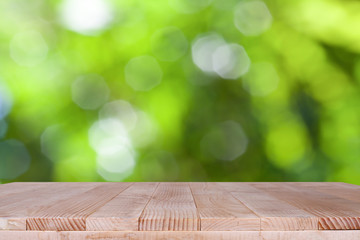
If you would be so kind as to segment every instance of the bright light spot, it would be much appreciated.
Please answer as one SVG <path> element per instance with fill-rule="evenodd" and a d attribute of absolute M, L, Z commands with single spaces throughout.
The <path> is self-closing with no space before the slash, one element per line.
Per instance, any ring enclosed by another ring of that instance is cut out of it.
<path fill-rule="evenodd" d="M 0 162 L 0 179 L 13 179 L 19 176 L 28 170 L 31 161 L 30 156 L 24 144 L 16 140 L 8 140 L 0 142 L 0 155 L 1 153 Z"/>
<path fill-rule="evenodd" d="M 256 96 L 265 96 L 277 89 L 279 81 L 278 75 L 275 69 L 272 64 L 264 62 L 265 63 L 256 63 L 252 65 L 249 72 L 244 76 L 243 81 L 243 85 L 246 91 L 248 91 L 251 95 Z"/>
<path fill-rule="evenodd" d="M 150 56 L 142 56 L 131 59 L 128 63 L 125 68 L 125 77 L 126 81 L 134 90 L 141 91 L 149 91 L 161 82 L 162 76 L 163 74 L 160 66 L 154 58 Z"/>
<path fill-rule="evenodd" d="M 269 29 L 272 23 L 272 17 L 270 12 L 265 3 L 261 1 L 257 0 L 250 1 L 241 1 L 237 6 L 235 10 L 234 21 L 235 25 L 239 31 L 245 35 L 250 36 L 254 36 L 259 35 Z"/>
<path fill-rule="evenodd" d="M 116 181 L 121 180 L 131 175 L 134 168 L 136 164 L 135 157 L 135 153 L 132 149 L 125 146 L 118 146 L 117 151 L 110 154 L 104 155 L 98 155 L 97 159 L 98 169 L 98 173 L 105 179 L 109 181 Z"/>
<path fill-rule="evenodd" d="M 214 33 L 209 33 L 211 34 L 207 34 L 199 36 L 195 41 L 192 47 L 192 57 L 193 61 L 202 71 L 210 73 L 214 73 L 215 72 L 213 64 L 213 57 L 212 59 L 213 54 L 217 48 L 225 44 L 227 44 L 226 43 L 222 37 Z"/>
<path fill-rule="evenodd" d="M 95 35 L 99 33 L 103 30 L 107 28 L 113 19 L 113 13 L 109 4 L 108 0 L 64 0 L 60 7 L 60 19 L 62 24 L 67 28 L 76 32 L 86 35 Z"/>
<path fill-rule="evenodd" d="M 227 44 L 221 46 L 217 48 L 212 56 L 213 63 L 213 67 L 216 73 L 221 77 L 225 79 L 236 79 L 238 78 L 247 72 L 250 66 L 250 60 L 244 48 L 237 44 Z"/>
<path fill-rule="evenodd" d="M 119 120 L 110 118 L 111 119 L 105 119 L 95 122 L 92 126 L 89 131 L 89 136 L 90 144 L 93 148 L 98 154 L 108 155 L 116 152 L 119 146 L 126 146 L 131 147 L 132 144 L 125 127 Z"/>
<path fill-rule="evenodd" d="M 143 147 L 155 140 L 157 133 L 157 129 L 152 120 L 145 112 L 139 110 L 134 108 L 131 104 L 125 101 L 121 100 L 118 100 L 105 104 L 99 112 L 99 118 L 103 120 L 110 119 L 115 119 L 121 123 L 125 128 L 134 145 L 137 147 Z M 108 124 L 106 121 L 103 123 Z"/>
<path fill-rule="evenodd" d="M 190 14 L 197 12 L 203 9 L 209 5 L 213 1 L 211 0 L 169 0 L 169 5 L 175 10 L 181 13 Z"/>
<path fill-rule="evenodd" d="M 45 41 L 40 33 L 36 31 L 25 31 L 27 32 L 22 32 L 15 35 L 12 39 L 10 43 L 10 55 L 13 60 L 18 64 L 24 66 L 31 67 L 36 65 L 40 63 L 45 60 L 48 52 L 48 47 Z"/>
<path fill-rule="evenodd" d="M 102 177 L 108 181 L 120 181 L 131 175 L 136 164 L 136 152 L 134 147 L 142 147 L 146 146 L 154 140 L 156 136 L 157 130 L 153 122 L 146 113 L 134 108 L 130 103 L 122 100 L 117 100 L 112 102 L 105 104 L 99 112 L 99 121 L 95 122 L 89 130 L 89 140 L 91 147 L 97 152 L 97 171 Z"/>
<path fill-rule="evenodd" d="M 214 157 L 219 160 L 232 161 L 240 156 L 245 153 L 248 144 L 248 140 L 240 124 L 236 122 L 232 121 L 226 121 L 219 124 L 209 131 L 209 133 L 204 136 L 201 142 L 202 149 L 206 154 L 210 153 Z"/>
<path fill-rule="evenodd" d="M 2 119 L 7 116 L 10 112 L 13 104 L 13 100 L 12 95 L 8 88 L 7 89 L 6 85 L 1 83 L 1 80 L 0 83 L 0 119 Z"/>
<path fill-rule="evenodd" d="M 250 66 L 250 60 L 244 48 L 237 44 L 227 44 L 224 39 L 220 36 L 214 33 L 210 33 L 201 36 L 196 39 L 192 47 L 192 55 L 193 61 L 200 69 L 206 73 L 215 73 L 221 77 L 225 79 L 236 79 L 238 78 L 247 72 Z"/>
<path fill-rule="evenodd" d="M 47 127 L 42 134 L 40 138 L 41 148 L 42 153 L 51 160 L 54 161 L 63 149 L 59 148 L 62 137 L 63 139 L 63 134 L 62 130 L 59 125 L 52 125 L 54 126 Z"/>
<path fill-rule="evenodd" d="M 113 118 L 118 120 L 121 121 L 128 131 L 134 128 L 137 122 L 137 115 L 131 104 L 125 101 L 121 100 L 117 100 L 109 103 L 107 103 L 103 106 L 99 112 L 99 118 L 102 119 Z"/>
<path fill-rule="evenodd" d="M 100 167 L 109 172 L 121 173 L 133 168 L 135 164 L 135 160 L 134 157 L 135 153 L 128 147 L 123 145 L 119 145 L 116 151 L 110 154 L 100 155 L 97 159 L 97 161 Z"/>
<path fill-rule="evenodd" d="M 101 119 L 93 124 L 89 131 L 89 138 L 90 144 L 97 153 L 97 157 L 98 173 L 105 179 L 109 181 L 118 181 L 123 179 L 130 175 L 136 163 L 136 153 L 133 148 L 131 140 L 126 129 L 120 120 L 113 118 L 108 118 L 106 119 Z"/>
<path fill-rule="evenodd" d="M 130 131 L 130 134 L 134 144 L 137 147 L 144 147 L 148 145 L 156 139 L 157 134 L 157 130 L 158 130 L 153 121 L 145 112 L 139 110 L 135 113 L 137 114 L 137 118 L 136 127 Z"/>
<path fill-rule="evenodd" d="M 6 121 L 2 119 L 1 121 L 0 119 L 0 138 L 3 138 L 6 134 L 8 127 L 8 125 Z"/>
<path fill-rule="evenodd" d="M 177 60 L 181 57 L 186 53 L 188 47 L 188 43 L 186 38 L 180 29 L 173 27 L 166 27 L 155 32 L 151 39 L 152 51 L 159 60 L 172 62 Z"/>
<path fill-rule="evenodd" d="M 109 89 L 106 83 L 102 77 L 97 75 L 85 75 L 76 79 L 72 86 L 72 98 L 75 103 L 80 107 L 87 110 L 92 110 L 98 108 L 106 102 L 109 96 Z"/>

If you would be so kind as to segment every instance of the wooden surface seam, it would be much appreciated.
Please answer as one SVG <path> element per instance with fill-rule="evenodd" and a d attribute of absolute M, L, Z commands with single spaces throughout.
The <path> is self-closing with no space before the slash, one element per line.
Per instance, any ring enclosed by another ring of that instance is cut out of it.
<path fill-rule="evenodd" d="M 264 236 L 277 236 L 279 232 L 309 231 L 322 232 L 320 231 L 360 230 L 360 186 L 342 183 L 281 183 L 201 182 L 177 182 L 112 183 L 15 183 L 0 185 L 0 232 L 13 231 L 34 232 L 38 231 L 85 232 L 128 232 L 131 236 L 135 232 L 192 232 L 264 232 Z M 291 236 L 284 234 L 280 236 Z"/>

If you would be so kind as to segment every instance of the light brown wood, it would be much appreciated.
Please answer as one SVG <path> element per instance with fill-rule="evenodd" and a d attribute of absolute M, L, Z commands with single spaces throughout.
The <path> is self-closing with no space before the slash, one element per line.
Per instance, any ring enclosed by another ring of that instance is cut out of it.
<path fill-rule="evenodd" d="M 25 235 L 23 231 L 6 231 L 0 232 L 0 240 L 90 240 L 107 240 L 111 239 L 122 240 L 153 240 L 158 239 L 185 240 L 356 240 L 360 239 L 360 231 L 350 230 L 345 230 L 341 231 L 261 231 L 263 232 L 255 231 L 105 231 L 101 232 L 87 231 L 70 232 L 36 231 L 28 231 Z"/>
<path fill-rule="evenodd" d="M 86 229 L 89 231 L 135 231 L 139 228 L 138 224 L 139 218 L 145 206 L 149 201 L 155 190 L 158 184 L 159 183 L 134 183 L 134 184 L 122 192 L 114 198 L 108 202 L 102 207 L 97 210 L 86 219 Z"/>
<path fill-rule="evenodd" d="M 360 229 L 360 203 L 351 201 L 343 198 L 312 190 L 299 184 L 289 183 L 252 183 L 252 185 L 269 193 L 277 198 L 285 201 L 314 215 L 319 217 L 319 229 L 324 230 L 339 230 Z"/>
<path fill-rule="evenodd" d="M 41 230 L 70 231 L 86 231 L 86 218 L 109 201 L 115 197 L 121 192 L 131 185 L 130 183 L 108 183 L 108 184 L 95 187 L 85 192 L 71 196 L 70 198 L 58 201 L 52 205 L 48 205 L 42 208 L 27 219 L 27 230 Z"/>
<path fill-rule="evenodd" d="M 90 189 L 100 184 L 98 183 L 36 183 L 32 184 L 28 183 L 23 184 L 17 183 L 0 185 L 2 187 L 7 185 L 13 188 L 11 194 L 1 194 L 0 203 L 0 230 L 26 230 L 26 220 L 30 217 L 36 215 L 38 211 L 48 206 L 54 205 L 57 202 Z M 0 192 L 3 192 L 0 188 Z"/>
<path fill-rule="evenodd" d="M 327 194 L 357 202 L 360 202 L 360 190 L 359 186 L 355 185 L 340 183 L 319 182 L 321 183 L 289 183 L 293 186 L 297 186 L 298 185 L 309 189 L 309 190 L 322 192 Z"/>
<path fill-rule="evenodd" d="M 11 183 L 9 184 L 4 184 L 0 185 L 0 193 L 1 191 L 0 200 L 0 206 L 6 206 L 6 210 L 8 210 L 10 204 L 16 202 L 16 199 L 22 200 L 22 197 L 19 197 L 15 194 L 19 193 L 28 194 L 33 192 L 40 188 L 50 184 L 44 183 L 25 184 L 19 183 Z M 9 213 L 8 215 L 12 217 L 10 217 L 0 217 L 0 230 L 26 230 L 26 219 L 18 216 L 14 217 L 15 215 Z M 6 216 L 6 214 L 3 210 L 2 215 Z"/>
<path fill-rule="evenodd" d="M 234 230 L 232 231 L 247 230 L 260 230 L 260 218 L 246 206 L 228 192 L 221 189 L 221 187 L 211 183 L 190 183 L 190 185 L 195 201 L 197 209 L 199 213 L 201 225 L 201 231 L 227 231 Z"/>
<path fill-rule="evenodd" d="M 360 231 L 345 230 L 341 231 L 336 231 L 332 230 L 334 231 L 264 231 L 260 233 L 260 239 L 263 240 L 356 240 L 360 239 Z"/>
<path fill-rule="evenodd" d="M 17 182 L 13 182 L 15 183 L 1 184 L 0 185 L 0 190 L 1 194 L 0 198 L 9 198 L 9 197 L 5 195 L 20 193 L 21 193 L 34 190 L 39 188 L 41 187 L 45 187 L 54 183 L 45 182 L 27 183 L 28 182 L 23 183 Z"/>
<path fill-rule="evenodd" d="M 157 188 L 152 198 L 146 206 L 139 220 L 139 230 L 144 231 L 148 230 L 165 231 L 173 231 L 200 230 L 200 224 L 195 203 L 188 183 L 160 183 Z"/>
<path fill-rule="evenodd" d="M 170 239 L 274 239 L 286 240 L 315 239 L 360 239 L 360 186 L 342 183 L 12 183 L 0 186 L 0 239 L 50 240 L 95 239 Z"/>
<path fill-rule="evenodd" d="M 27 232 L 27 235 L 20 231 L 4 231 L 0 233 L 0 240 L 91 240 L 108 240 L 112 239 L 121 240 L 156 240 L 158 239 L 165 240 L 169 239 L 174 240 L 246 240 L 260 240 L 260 235 L 258 231 L 242 231 L 238 232 L 230 231 L 158 231 L 107 231 L 99 232 L 90 231 L 54 232 L 42 232 L 35 231 Z"/>
<path fill-rule="evenodd" d="M 318 229 L 318 217 L 270 195 L 261 190 L 244 183 L 217 183 L 242 202 L 259 216 L 261 217 L 261 230 L 267 231 L 268 230 L 314 230 Z"/>

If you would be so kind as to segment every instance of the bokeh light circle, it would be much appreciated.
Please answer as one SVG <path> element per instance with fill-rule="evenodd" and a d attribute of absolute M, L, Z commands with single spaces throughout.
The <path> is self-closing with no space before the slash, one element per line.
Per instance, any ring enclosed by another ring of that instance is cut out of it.
<path fill-rule="evenodd" d="M 48 50 L 48 46 L 44 39 L 40 33 L 36 31 L 24 31 L 26 32 L 21 32 L 15 35 L 12 39 L 10 43 L 10 55 L 13 60 L 18 64 L 22 66 L 31 67 L 37 65 L 47 58 Z"/>
<path fill-rule="evenodd" d="M 156 59 L 150 56 L 144 55 L 146 56 L 141 56 L 134 58 L 129 61 L 125 67 L 125 79 L 128 85 L 132 87 L 135 91 L 149 91 L 160 83 L 163 75 L 162 70 Z"/>
<path fill-rule="evenodd" d="M 6 117 L 10 112 L 12 108 L 13 104 L 13 97 L 10 91 L 6 85 L 1 82 L 1 78 L 0 81 L 0 120 Z"/>
<path fill-rule="evenodd" d="M 178 28 L 174 27 L 167 27 L 156 31 L 153 35 L 151 39 L 151 45 L 153 54 L 161 61 L 170 61 L 168 62 L 176 61 L 186 53 L 188 46 L 188 42 L 182 31 Z"/>
<path fill-rule="evenodd" d="M 81 76 L 76 79 L 72 85 L 72 98 L 75 103 L 80 107 L 87 110 L 92 110 L 98 108 L 106 102 L 109 96 L 110 91 L 105 81 L 101 76 L 93 74 Z"/>
<path fill-rule="evenodd" d="M 6 179 L 10 180 L 15 178 L 21 175 L 27 171 L 30 165 L 31 159 L 27 149 L 23 143 L 17 140 L 12 139 L 0 142 L 0 155 L 1 153 L 0 162 L 0 179 Z"/>
<path fill-rule="evenodd" d="M 100 110 L 99 113 L 99 118 L 101 119 L 105 119 L 112 118 L 121 121 L 127 130 L 130 130 L 134 128 L 137 122 L 137 115 L 134 109 L 131 104 L 125 101 L 121 100 L 117 100 L 105 104 Z"/>
<path fill-rule="evenodd" d="M 99 34 L 103 30 L 107 28 L 113 19 L 113 12 L 111 9 L 110 3 L 106 0 L 64 0 L 61 4 L 59 10 L 60 22 L 67 28 L 73 31 L 86 35 L 94 35 Z"/>
<path fill-rule="evenodd" d="M 135 157 L 135 152 L 130 148 L 123 145 L 118 147 L 116 151 L 110 154 L 100 155 L 97 156 L 97 162 L 98 170 L 99 174 L 107 180 L 115 180 L 110 178 L 114 177 L 114 174 L 118 178 L 124 178 L 131 174 L 136 164 Z M 109 172 L 111 174 L 105 174 Z"/>
<path fill-rule="evenodd" d="M 54 125 L 47 127 L 42 134 L 40 138 L 41 150 L 44 155 L 48 158 L 53 161 L 56 161 L 61 152 L 64 152 L 64 150 L 60 148 L 62 140 L 65 138 L 64 135 L 63 130 L 60 125 Z"/>
<path fill-rule="evenodd" d="M 221 77 L 225 79 L 236 79 L 245 74 L 249 69 L 251 63 L 249 58 L 245 50 L 241 45 L 235 44 L 227 44 L 218 47 L 212 55 L 213 65 L 215 72 Z"/>
<path fill-rule="evenodd" d="M 93 124 L 89 131 L 89 136 L 90 144 L 93 148 L 98 154 L 107 155 L 116 152 L 119 146 L 126 146 L 130 147 L 132 144 L 125 127 L 118 119 L 109 118 L 111 119 L 103 119 L 98 121 Z"/>
<path fill-rule="evenodd" d="M 213 54 L 217 48 L 221 46 L 226 44 L 225 40 L 219 35 L 215 33 L 209 33 L 207 34 L 203 34 L 197 37 L 192 46 L 192 57 L 193 61 L 196 65 L 198 67 L 203 71 L 205 72 L 212 73 L 216 70 L 214 70 L 213 61 Z"/>
<path fill-rule="evenodd" d="M 231 161 L 235 159 L 244 154 L 247 148 L 248 143 L 248 139 L 243 129 L 240 124 L 234 121 L 229 120 L 221 123 L 215 126 L 205 135 L 201 141 L 202 150 L 206 155 L 210 155 L 215 158 L 221 160 L 227 161 Z"/>
<path fill-rule="evenodd" d="M 234 16 L 234 22 L 236 27 L 239 31 L 245 35 L 250 36 L 255 36 L 259 35 L 269 29 L 272 23 L 272 16 L 267 6 L 263 1 L 257 0 L 253 0 L 251 1 L 242 1 L 236 6 Z"/>
<path fill-rule="evenodd" d="M 97 153 L 97 171 L 103 178 L 109 181 L 119 181 L 125 178 L 132 173 L 132 171 L 136 164 L 136 153 L 133 147 L 131 140 L 125 127 L 119 119 L 111 118 L 101 119 L 93 124 L 89 131 L 89 138 L 90 144 Z"/>
<path fill-rule="evenodd" d="M 132 139 L 134 146 L 141 148 L 146 146 L 153 142 L 156 139 L 157 135 L 158 129 L 153 120 L 148 114 L 142 111 L 138 110 L 136 111 L 137 117 L 136 127 L 129 132 L 130 135 Z"/>

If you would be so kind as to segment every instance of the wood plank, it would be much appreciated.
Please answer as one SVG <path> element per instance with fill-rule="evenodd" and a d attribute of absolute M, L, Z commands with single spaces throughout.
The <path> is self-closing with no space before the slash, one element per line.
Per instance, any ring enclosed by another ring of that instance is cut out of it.
<path fill-rule="evenodd" d="M 45 186 L 49 186 L 49 183 L 18 183 L 14 183 L 0 184 L 0 206 L 6 206 L 14 202 L 14 199 L 22 199 L 22 197 L 18 198 L 14 195 L 22 192 L 22 195 L 27 194 L 31 194 L 35 190 Z M 26 220 L 24 219 L 15 218 L 9 217 L 5 217 L 0 215 L 0 230 L 26 230 Z"/>
<path fill-rule="evenodd" d="M 8 186 L 16 186 L 16 191 L 11 191 L 13 192 L 0 198 L 0 230 L 26 230 L 26 219 L 36 213 L 37 211 L 45 206 L 53 204 L 58 201 L 71 196 L 90 189 L 100 184 L 96 183 L 40 183 L 42 184 L 34 183 L 27 183 L 23 185 L 13 183 Z M 1 189 L 0 193 L 3 193 Z"/>
<path fill-rule="evenodd" d="M 112 239 L 121 240 L 152 240 L 159 239 L 184 240 L 182 239 L 191 240 L 260 240 L 258 231 L 241 231 L 237 232 L 233 231 L 142 231 L 144 232 L 136 231 L 104 231 L 100 232 L 88 231 L 55 232 L 37 231 L 2 231 L 0 234 L 0 240 L 90 240 L 108 240 Z"/>
<path fill-rule="evenodd" d="M 197 211 L 193 197 L 188 183 L 160 183 L 155 191 L 153 196 L 145 208 L 139 220 L 139 231 L 189 231 L 200 230 L 200 224 Z"/>
<path fill-rule="evenodd" d="M 26 222 L 27 230 L 58 231 L 86 231 L 86 218 L 109 201 L 115 197 L 121 192 L 131 185 L 131 183 L 104 183 L 92 189 L 63 200 L 58 201 L 51 205 L 45 206 L 28 218 Z"/>
<path fill-rule="evenodd" d="M 40 187 L 42 187 L 50 185 L 52 183 L 46 182 L 22 182 L 12 182 L 14 183 L 0 184 L 0 191 L 1 193 L 0 198 L 9 198 L 9 196 L 5 196 L 11 194 L 22 193 L 26 191 L 31 191 Z"/>
<path fill-rule="evenodd" d="M 0 240 L 59 240 L 61 239 L 59 233 L 55 232 L 47 232 L 43 231 L 39 232 L 35 231 L 0 231 Z"/>
<path fill-rule="evenodd" d="M 334 230 L 330 231 L 264 231 L 260 233 L 260 239 L 265 240 L 356 240 L 360 239 L 360 231 L 352 230 L 345 230 L 341 231 L 337 230 Z"/>
<path fill-rule="evenodd" d="M 260 240 L 259 236 L 259 232 L 255 231 L 242 231 L 238 232 L 228 231 L 141 231 L 135 232 L 93 232 L 95 233 L 87 232 L 74 232 L 60 233 L 61 237 L 61 240 L 77 240 L 100 239 L 104 240 L 113 239 L 146 240 L 168 239 L 175 240 L 237 240 Z"/>
<path fill-rule="evenodd" d="M 222 190 L 221 188 L 214 183 L 190 183 L 190 187 L 200 216 L 201 231 L 228 231 L 255 230 L 260 230 L 260 218 L 246 206 L 227 192 Z"/>
<path fill-rule="evenodd" d="M 4 231 L 0 232 L 0 240 L 86 240 L 90 239 L 95 240 L 106 240 L 115 239 L 119 240 L 123 239 L 130 240 L 147 240 L 164 239 L 181 240 L 185 239 L 190 240 L 267 240 L 348 240 L 356 240 L 360 239 L 360 231 L 352 230 L 344 230 L 342 231 L 336 230 L 330 231 L 264 231 L 260 232 L 256 231 L 146 231 L 142 232 L 136 231 L 132 232 L 124 231 L 111 231 L 95 232 L 91 231 L 69 232 L 26 231 Z"/>
<path fill-rule="evenodd" d="M 302 187 L 301 185 L 294 185 L 291 183 L 251 183 L 251 185 L 259 189 L 261 189 L 277 198 L 287 202 L 310 213 L 319 217 L 319 229 L 324 230 L 351 230 L 360 229 L 360 204 L 349 200 L 312 190 L 306 187 Z"/>
<path fill-rule="evenodd" d="M 360 202 L 360 190 L 359 186 L 347 184 L 330 182 L 318 182 L 314 183 L 289 183 L 293 186 L 299 185 L 300 186 L 308 188 L 310 190 L 321 192 L 341 198 L 347 199 L 356 202 Z"/>
<path fill-rule="evenodd" d="M 246 205 L 251 210 L 261 217 L 261 230 L 265 231 L 276 230 L 309 230 L 318 229 L 318 217 L 288 203 L 280 200 L 260 190 L 245 183 L 217 183 L 222 187 L 231 193 L 236 198 Z"/>
<path fill-rule="evenodd" d="M 86 231 L 137 231 L 139 227 L 139 219 L 141 214 L 147 203 L 148 203 L 158 184 L 159 183 L 134 183 L 134 184 L 122 192 L 117 196 L 108 202 L 103 206 L 97 210 L 86 219 Z"/>
<path fill-rule="evenodd" d="M 0 186 L 0 228 L 7 231 L 0 231 L 0 238 L 11 239 L 162 239 L 207 239 L 215 235 L 219 239 L 245 239 L 243 233 L 250 233 L 258 239 L 342 239 L 359 239 L 360 219 L 360 186 L 341 183 L 305 183 L 135 183 L 13 183 Z"/>

